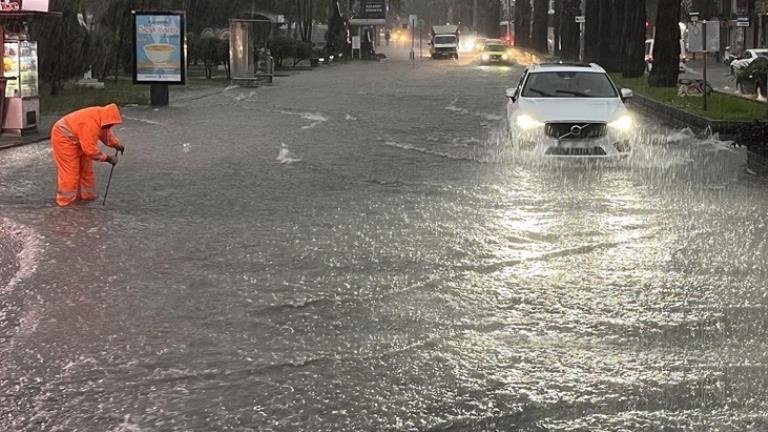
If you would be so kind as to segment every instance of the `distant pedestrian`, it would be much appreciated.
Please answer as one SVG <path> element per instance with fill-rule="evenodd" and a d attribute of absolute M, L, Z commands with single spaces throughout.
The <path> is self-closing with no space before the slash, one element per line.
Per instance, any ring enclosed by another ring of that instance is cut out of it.
<path fill-rule="evenodd" d="M 391 36 L 391 34 L 389 30 L 387 30 L 385 34 L 385 38 L 386 44 L 388 47 L 390 42 Z"/>
<path fill-rule="evenodd" d="M 116 149 L 122 153 L 125 148 L 112 131 L 112 127 L 122 123 L 121 115 L 118 107 L 114 103 L 103 107 L 98 106 L 85 108 L 66 115 L 55 123 L 51 133 L 52 149 L 58 173 L 58 188 L 56 201 L 59 206 L 68 206 L 77 200 L 90 201 L 96 199 L 95 186 L 96 180 L 92 164 L 93 160 L 109 163 L 113 165 L 117 164 L 117 157 L 108 155 L 100 151 L 98 144 L 99 140 L 108 146 Z"/>

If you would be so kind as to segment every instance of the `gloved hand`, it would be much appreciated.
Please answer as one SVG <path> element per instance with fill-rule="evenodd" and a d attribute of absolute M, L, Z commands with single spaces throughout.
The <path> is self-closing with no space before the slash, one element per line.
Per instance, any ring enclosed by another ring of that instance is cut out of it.
<path fill-rule="evenodd" d="M 118 143 L 113 147 L 118 151 L 119 151 L 121 155 L 123 155 L 125 150 L 125 148 L 122 144 Z"/>
<path fill-rule="evenodd" d="M 117 156 L 110 156 L 108 155 L 106 160 L 104 161 L 114 166 L 118 163 L 118 159 Z"/>

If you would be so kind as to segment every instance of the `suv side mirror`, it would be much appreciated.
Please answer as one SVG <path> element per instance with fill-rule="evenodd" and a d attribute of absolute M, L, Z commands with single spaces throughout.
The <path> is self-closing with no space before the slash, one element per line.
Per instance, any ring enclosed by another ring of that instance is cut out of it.
<path fill-rule="evenodd" d="M 634 95 L 633 91 L 630 89 L 626 88 L 622 88 L 620 91 L 622 100 L 626 100 L 632 98 Z"/>
<path fill-rule="evenodd" d="M 517 100 L 518 93 L 518 89 L 516 88 L 507 88 L 506 91 L 506 96 L 514 102 Z"/>

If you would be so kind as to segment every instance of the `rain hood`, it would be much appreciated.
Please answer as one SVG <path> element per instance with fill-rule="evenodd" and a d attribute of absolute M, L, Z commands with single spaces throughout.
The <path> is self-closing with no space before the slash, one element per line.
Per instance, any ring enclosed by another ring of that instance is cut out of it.
<path fill-rule="evenodd" d="M 99 107 L 99 123 L 101 127 L 117 125 L 122 123 L 121 115 L 119 109 L 117 105 L 113 103 L 103 107 Z"/>

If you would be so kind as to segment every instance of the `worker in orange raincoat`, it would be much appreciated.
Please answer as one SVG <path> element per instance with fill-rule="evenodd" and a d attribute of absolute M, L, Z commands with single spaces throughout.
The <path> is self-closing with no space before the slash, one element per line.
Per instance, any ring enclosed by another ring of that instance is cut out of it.
<path fill-rule="evenodd" d="M 59 206 L 68 206 L 78 199 L 88 201 L 96 199 L 95 186 L 96 179 L 94 174 L 92 161 L 108 162 L 114 166 L 117 162 L 117 157 L 108 155 L 100 151 L 98 144 L 99 140 L 108 146 L 116 149 L 122 153 L 124 149 L 119 140 L 112 131 L 112 127 L 122 123 L 121 115 L 118 107 L 114 103 L 103 107 L 89 107 L 67 114 L 54 124 L 51 135 L 53 153 L 58 172 L 58 189 L 56 201 Z"/>

